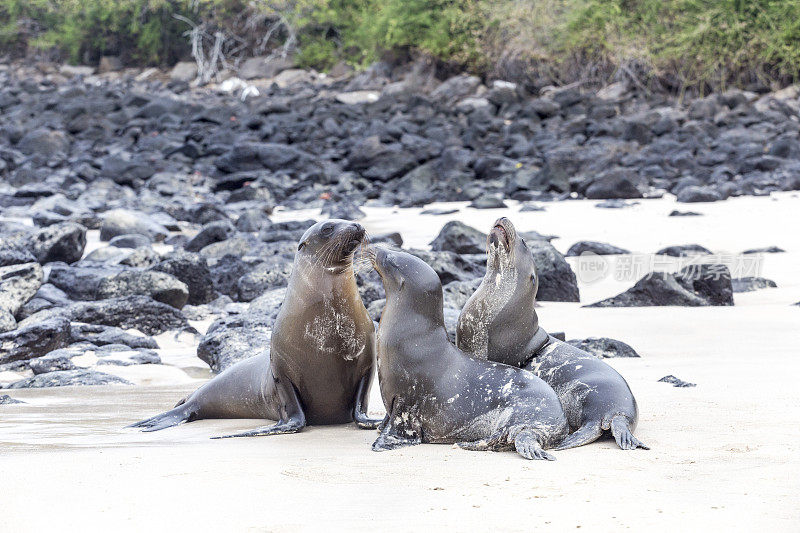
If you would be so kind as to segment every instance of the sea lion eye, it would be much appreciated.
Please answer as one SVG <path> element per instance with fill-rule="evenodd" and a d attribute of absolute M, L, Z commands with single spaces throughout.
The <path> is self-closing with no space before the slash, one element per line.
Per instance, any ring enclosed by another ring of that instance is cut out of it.
<path fill-rule="evenodd" d="M 325 237 L 329 237 L 333 232 L 333 225 L 325 225 L 321 230 L 321 235 Z"/>

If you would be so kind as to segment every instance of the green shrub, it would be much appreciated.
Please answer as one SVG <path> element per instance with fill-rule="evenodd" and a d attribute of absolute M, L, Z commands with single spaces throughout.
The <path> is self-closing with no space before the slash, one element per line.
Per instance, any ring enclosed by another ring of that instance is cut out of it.
<path fill-rule="evenodd" d="M 0 44 L 7 52 L 28 46 L 58 50 L 71 61 L 94 62 L 103 54 L 121 55 L 126 62 L 137 64 L 168 64 L 189 55 L 188 24 L 176 16 L 232 33 L 249 43 L 256 43 L 278 19 L 284 30 L 273 35 L 294 36 L 299 47 L 297 59 L 303 65 L 326 69 L 342 59 L 356 66 L 364 66 L 392 51 L 419 51 L 447 63 L 460 64 L 478 73 L 486 72 L 511 57 L 530 61 L 531 68 L 549 69 L 556 80 L 567 83 L 583 76 L 608 77 L 617 67 L 634 62 L 649 66 L 651 74 L 670 79 L 684 87 L 717 87 L 761 81 L 786 83 L 797 79 L 800 71 L 800 0 L 93 0 L 0 0 Z"/>

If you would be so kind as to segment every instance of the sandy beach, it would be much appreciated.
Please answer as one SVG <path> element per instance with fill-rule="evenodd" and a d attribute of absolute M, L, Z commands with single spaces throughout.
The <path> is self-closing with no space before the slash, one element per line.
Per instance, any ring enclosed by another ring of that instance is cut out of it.
<path fill-rule="evenodd" d="M 759 256 L 759 275 L 774 280 L 779 287 L 736 294 L 734 307 L 581 308 L 629 288 L 637 280 L 616 275 L 613 258 L 605 278 L 589 281 L 579 274 L 581 303 L 540 303 L 539 322 L 547 331 L 565 331 L 568 339 L 602 335 L 627 342 L 642 358 L 606 360 L 626 377 L 639 402 L 640 420 L 636 435 L 652 449 L 623 452 L 608 440 L 556 454 L 556 462 L 527 462 L 514 453 L 469 452 L 442 445 L 424 445 L 382 454 L 369 450 L 377 434 L 350 426 L 308 428 L 298 435 L 210 441 L 209 437 L 262 424 L 255 420 L 201 421 L 154 433 L 141 433 L 123 426 L 164 410 L 201 384 L 205 364 L 193 355 L 193 339 L 159 339 L 164 366 L 142 365 L 112 369 L 137 385 L 2 391 L 27 404 L 0 406 L 0 531 L 75 530 L 234 530 L 293 531 L 309 529 L 383 531 L 447 529 L 456 531 L 495 530 L 686 531 L 739 530 L 797 531 L 800 523 L 800 390 L 794 381 L 800 369 L 800 307 L 790 305 L 800 300 L 800 195 L 784 192 L 770 197 L 735 198 L 710 204 L 676 204 L 673 197 L 645 200 L 625 209 L 601 209 L 591 199 L 542 204 L 545 211 L 519 213 L 517 203 L 507 209 L 473 210 L 462 204 L 435 204 L 462 209 L 446 216 L 419 215 L 419 209 L 363 208 L 368 216 L 362 222 L 372 234 L 400 230 L 407 247 L 425 247 L 446 221 L 457 218 L 485 232 L 499 215 L 509 216 L 520 230 L 560 236 L 552 242 L 563 254 L 576 240 L 601 240 L 646 255 L 665 246 L 696 243 L 729 257 L 748 249 L 776 245 L 786 252 Z M 678 389 L 656 380 L 670 373 L 698 386 Z M 318 217 L 318 211 L 276 213 L 274 221 Z M 666 217 L 674 209 L 702 212 L 701 217 Z M 369 409 L 377 415 L 383 411 L 376 385 Z"/>

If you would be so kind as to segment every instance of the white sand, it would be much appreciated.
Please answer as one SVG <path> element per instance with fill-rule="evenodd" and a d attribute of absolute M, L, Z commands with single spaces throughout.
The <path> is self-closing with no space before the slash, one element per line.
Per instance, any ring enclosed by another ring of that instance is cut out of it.
<path fill-rule="evenodd" d="M 364 530 L 547 530 L 736 530 L 797 531 L 800 526 L 800 391 L 795 382 L 799 370 L 800 308 L 788 305 L 800 299 L 800 197 L 784 193 L 774 198 L 740 198 L 716 204 L 677 205 L 669 199 L 647 201 L 626 210 L 597 209 L 590 200 L 546 204 L 547 211 L 517 214 L 516 209 L 483 211 L 468 210 L 446 217 L 416 216 L 417 210 L 367 209 L 366 227 L 373 233 L 399 229 L 409 246 L 425 246 L 447 219 L 457 218 L 485 231 L 499 214 L 510 215 L 519 229 L 560 235 L 554 243 L 563 253 L 576 240 L 601 240 L 638 252 L 650 252 L 667 245 L 697 243 L 721 253 L 777 244 L 788 253 L 764 256 L 762 275 L 777 282 L 780 288 L 735 295 L 736 306 L 728 308 L 585 309 L 578 304 L 544 302 L 538 310 L 541 324 L 550 331 L 565 330 L 568 337 L 611 336 L 634 345 L 643 358 L 609 360 L 628 380 L 637 397 L 642 415 L 636 435 L 653 449 L 623 452 L 608 440 L 557 454 L 557 462 L 526 462 L 515 454 L 468 452 L 437 444 L 377 454 L 368 449 L 376 433 L 347 427 L 315 427 L 293 436 L 213 441 L 207 437 L 256 426 L 260 421 L 200 421 L 149 435 L 121 427 L 169 407 L 202 382 L 177 379 L 170 385 L 5 391 L 29 404 L 0 407 L 0 531 L 65 530 L 243 530 L 294 531 L 299 529 Z M 634 282 L 609 278 L 581 286 L 583 304 L 615 294 Z M 164 347 L 174 371 L 194 366 L 180 341 Z M 681 390 L 656 381 L 669 373 L 699 385 Z M 675 207 L 705 213 L 705 217 L 665 217 Z M 303 218 L 317 213 L 279 213 L 276 218 Z M 373 389 L 373 411 L 379 412 L 380 399 Z M 125 372 L 147 372 L 143 365 Z"/>

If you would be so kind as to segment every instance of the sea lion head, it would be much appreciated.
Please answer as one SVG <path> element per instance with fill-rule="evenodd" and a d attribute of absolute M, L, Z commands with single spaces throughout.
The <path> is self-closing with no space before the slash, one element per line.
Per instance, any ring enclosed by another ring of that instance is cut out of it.
<path fill-rule="evenodd" d="M 373 265 L 380 276 L 387 296 L 387 302 L 403 294 L 404 299 L 434 309 L 438 306 L 441 311 L 442 291 L 441 281 L 435 271 L 426 263 L 417 257 L 408 253 L 383 247 L 375 247 L 372 254 Z"/>
<path fill-rule="evenodd" d="M 538 329 L 538 319 L 534 308 L 538 284 L 538 277 L 533 255 L 509 219 L 503 217 L 496 221 L 489 234 L 487 241 L 487 270 L 483 280 L 476 291 L 465 304 L 459 317 L 456 335 L 459 348 L 482 359 L 488 358 L 508 364 L 515 364 L 528 356 L 522 352 Z"/>
<path fill-rule="evenodd" d="M 332 219 L 319 222 L 308 228 L 301 238 L 298 244 L 298 256 L 310 257 L 318 264 L 332 272 L 339 272 L 351 266 L 356 249 L 365 241 L 366 233 L 365 229 L 359 223 L 338 219 Z"/>
<path fill-rule="evenodd" d="M 496 221 L 487 238 L 487 274 L 496 277 L 495 282 L 503 281 L 516 283 L 516 292 L 521 292 L 527 297 L 535 297 L 538 287 L 538 278 L 533 255 L 524 240 L 517 232 L 512 222 L 507 217 L 501 217 Z"/>

